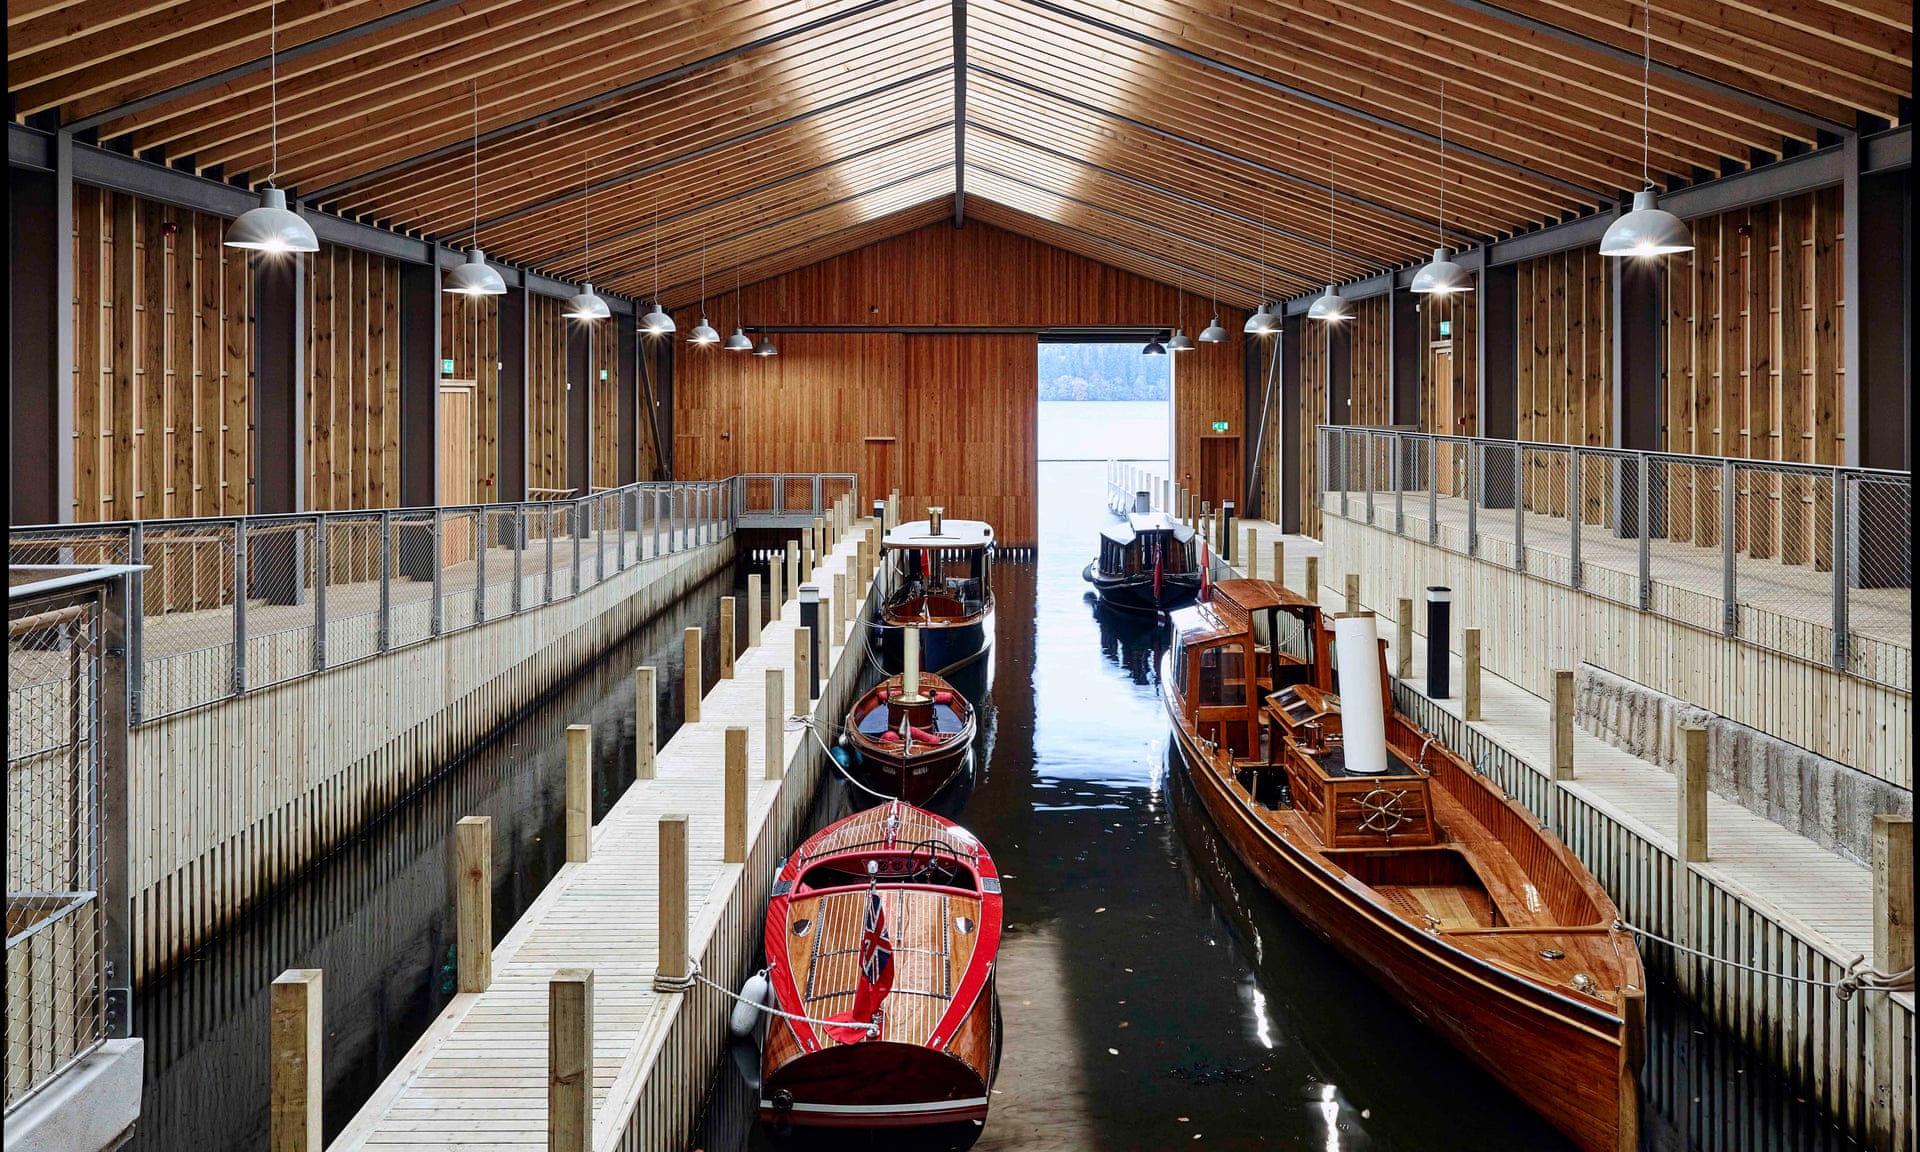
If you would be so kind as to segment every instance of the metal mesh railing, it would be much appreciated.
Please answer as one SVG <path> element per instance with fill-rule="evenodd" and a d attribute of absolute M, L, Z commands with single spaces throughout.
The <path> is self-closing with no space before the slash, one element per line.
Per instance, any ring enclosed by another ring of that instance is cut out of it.
<path fill-rule="evenodd" d="M 125 643 L 118 626 L 123 610 L 109 599 L 123 573 L 91 581 L 86 573 L 66 573 L 69 587 L 37 591 L 22 581 L 64 574 L 13 570 L 9 600 L 7 767 L 6 1110 L 10 1112 L 125 1025 L 112 1019 L 110 985 L 124 979 L 124 961 L 115 973 L 108 931 L 124 931 L 124 920 L 110 915 L 109 864 L 124 876 L 124 835 L 110 835 L 109 814 L 124 820 L 123 805 L 108 806 L 108 747 L 124 750 L 109 737 L 116 724 L 124 733 L 125 713 L 111 705 L 122 686 L 108 653 Z"/>
<path fill-rule="evenodd" d="M 1694 626 L 1904 690 L 1910 689 L 1911 576 L 1910 479 L 1909 474 L 1551 444 L 1427 435 L 1372 428 L 1323 426 L 1318 430 L 1320 505 L 1325 513 L 1368 523 Z"/>

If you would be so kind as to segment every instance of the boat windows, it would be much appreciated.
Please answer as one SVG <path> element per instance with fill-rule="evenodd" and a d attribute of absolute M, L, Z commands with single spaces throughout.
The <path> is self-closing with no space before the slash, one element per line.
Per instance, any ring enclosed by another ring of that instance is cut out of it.
<path fill-rule="evenodd" d="M 1246 675 L 1244 650 L 1236 644 L 1227 644 L 1203 649 L 1199 655 L 1199 707 L 1240 707 L 1246 705 Z"/>

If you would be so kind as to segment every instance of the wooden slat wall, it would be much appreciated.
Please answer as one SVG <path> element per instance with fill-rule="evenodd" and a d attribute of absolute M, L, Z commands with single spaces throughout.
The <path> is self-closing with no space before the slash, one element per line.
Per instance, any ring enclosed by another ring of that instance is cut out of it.
<path fill-rule="evenodd" d="M 617 330 L 613 321 L 602 321 L 592 329 L 592 347 L 593 403 L 590 424 L 592 435 L 592 485 L 598 489 L 618 486 L 620 452 L 618 391 Z"/>
<path fill-rule="evenodd" d="M 1350 344 L 1351 384 L 1349 392 L 1350 404 L 1346 424 L 1384 427 L 1390 423 L 1390 334 L 1391 319 L 1389 298 L 1382 294 L 1352 303 L 1353 317 L 1345 323 Z"/>
<path fill-rule="evenodd" d="M 226 220 L 84 185 L 74 186 L 74 520 L 81 522 L 243 514 L 249 510 L 251 466 L 252 281 L 245 256 L 222 245 Z"/>
<path fill-rule="evenodd" d="M 307 442 L 306 508 L 319 512 L 398 506 L 399 500 L 399 262 L 350 249 L 325 244 L 311 258 L 307 271 L 306 395 Z"/>
<path fill-rule="evenodd" d="M 474 486 L 469 493 L 443 493 L 442 499 L 447 504 L 482 503 L 496 500 L 497 444 L 499 388 L 498 298 L 442 293 L 441 357 L 454 361 L 449 379 L 474 381 L 473 421 L 470 471 Z"/>
<path fill-rule="evenodd" d="M 1480 435 L 1478 410 L 1477 309 L 1472 294 L 1427 295 L 1420 303 L 1421 325 L 1424 339 L 1420 418 L 1421 430 L 1431 433 L 1469 436 Z M 1445 340 L 1451 342 L 1451 377 L 1444 383 L 1440 378 L 1438 357 L 1433 351 L 1433 344 Z M 1443 388 L 1451 390 L 1450 405 L 1440 404 L 1440 393 Z M 1449 336 L 1441 337 L 1441 322 L 1450 322 Z M 1444 419 L 1442 414 L 1450 409 L 1452 419 Z"/>
<path fill-rule="evenodd" d="M 1518 439 L 1539 442 L 1601 446 L 1612 444 L 1612 370 L 1610 318 L 1612 263 L 1594 248 L 1558 253 L 1523 263 L 1517 267 L 1517 341 L 1516 370 Z"/>
<path fill-rule="evenodd" d="M 563 300 L 530 294 L 529 301 L 529 334 L 526 370 L 528 395 L 527 450 L 529 488 L 569 488 L 567 477 L 567 321 L 563 313 Z"/>
<path fill-rule="evenodd" d="M 858 471 L 863 493 L 902 487 L 908 513 L 927 503 L 944 503 L 949 515 L 988 518 L 1007 545 L 1032 544 L 1038 527 L 1034 487 L 1038 341 L 1033 336 L 776 333 L 781 355 L 764 359 L 712 349 L 678 348 L 674 405 L 677 475 L 686 480 L 767 471 Z M 971 222 L 964 230 L 938 223 L 745 288 L 744 314 L 747 324 L 1086 326 L 1175 322 L 1176 290 L 985 224 Z M 1175 474 L 1197 470 L 1200 437 L 1221 419 L 1238 429 L 1244 420 L 1242 348 L 1231 340 L 1181 355 L 1175 367 Z M 1243 316 L 1223 307 L 1221 323 L 1237 333 Z M 699 318 L 688 308 L 675 316 L 683 331 Z"/>
<path fill-rule="evenodd" d="M 1328 325 L 1304 321 L 1300 323 L 1301 409 L 1295 416 L 1301 423 L 1300 436 L 1302 463 L 1300 475 L 1301 491 L 1300 509 L 1302 534 L 1318 538 L 1320 534 L 1322 514 L 1319 507 L 1318 493 L 1322 483 L 1317 426 L 1329 422 L 1328 364 L 1329 339 Z"/>

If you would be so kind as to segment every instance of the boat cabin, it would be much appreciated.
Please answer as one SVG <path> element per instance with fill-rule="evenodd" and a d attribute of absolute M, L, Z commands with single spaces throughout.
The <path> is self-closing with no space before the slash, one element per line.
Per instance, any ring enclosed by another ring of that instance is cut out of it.
<path fill-rule="evenodd" d="M 990 607 L 994 538 L 992 526 L 981 521 L 934 518 L 900 524 L 883 537 L 883 612 L 892 621 L 950 622 L 978 617 Z"/>
<path fill-rule="evenodd" d="M 1097 570 L 1104 576 L 1115 578 L 1152 577 L 1157 567 L 1166 576 L 1197 575 L 1199 568 L 1194 530 L 1162 512 L 1135 512 L 1124 521 L 1104 528 Z"/>

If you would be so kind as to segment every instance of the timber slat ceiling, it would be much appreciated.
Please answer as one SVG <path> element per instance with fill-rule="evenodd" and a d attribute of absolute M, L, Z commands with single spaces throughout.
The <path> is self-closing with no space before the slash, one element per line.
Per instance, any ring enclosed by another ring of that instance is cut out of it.
<path fill-rule="evenodd" d="M 463 247 L 475 237 L 473 124 L 480 128 L 478 239 L 496 258 L 674 307 L 723 293 L 735 274 L 762 279 L 959 212 L 1242 308 L 1420 260 L 1440 239 L 1439 82 L 1446 81 L 1445 236 L 1456 248 L 1608 208 L 1642 183 L 1642 3 L 1629 0 L 839 0 L 282 0 L 275 12 L 261 0 L 11 0 L 7 11 L 11 113 L 40 127 L 57 123 L 220 180 L 287 187 L 307 205 Z M 1669 188 L 1836 141 L 1838 133 L 1910 116 L 1912 10 L 1891 0 L 1671 0 L 1653 5 L 1651 97 L 1645 124 L 1650 178 Z M 277 23 L 279 132 L 269 130 L 269 25 Z"/>

